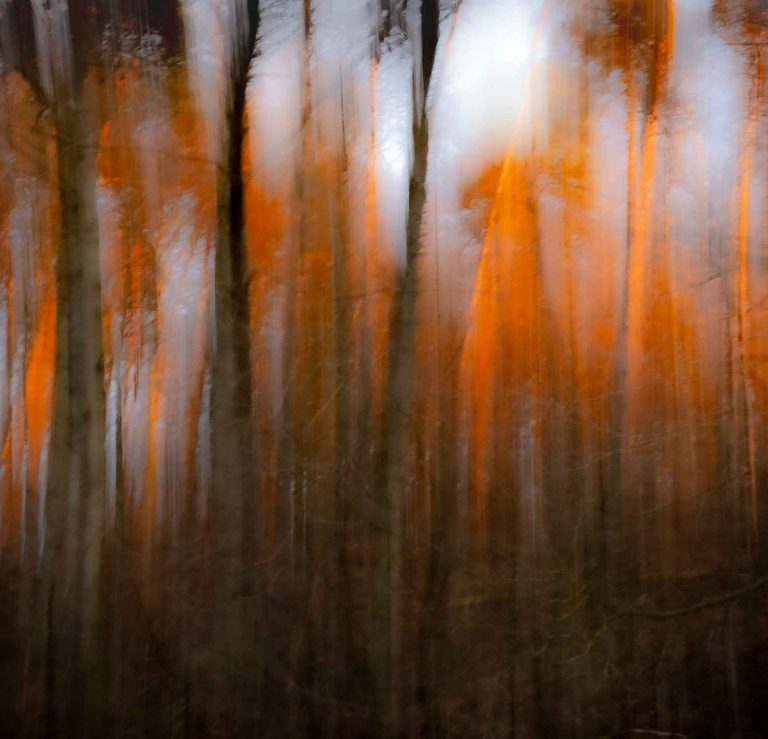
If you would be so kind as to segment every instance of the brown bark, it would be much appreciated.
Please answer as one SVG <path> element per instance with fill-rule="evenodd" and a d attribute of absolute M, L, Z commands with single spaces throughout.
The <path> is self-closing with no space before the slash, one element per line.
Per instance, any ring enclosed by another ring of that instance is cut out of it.
<path fill-rule="evenodd" d="M 408 483 L 408 435 L 411 422 L 410 411 L 414 366 L 420 257 L 423 212 L 426 200 L 426 180 L 430 132 L 424 109 L 417 111 L 414 144 L 414 160 L 409 186 L 409 203 L 406 236 L 406 266 L 398 275 L 393 307 L 387 356 L 386 391 L 380 453 L 374 473 L 374 513 L 373 540 L 373 631 L 376 644 L 373 648 L 373 667 L 376 684 L 376 708 L 383 734 L 397 724 L 398 676 L 397 643 L 401 577 L 400 557 L 401 537 L 400 533 L 401 501 Z M 425 92 L 428 88 L 437 42 L 438 4 L 433 0 L 422 2 L 422 64 Z"/>
<path fill-rule="evenodd" d="M 242 163 L 248 71 L 259 24 L 258 4 L 251 2 L 249 6 L 248 30 L 234 51 L 228 83 L 227 107 L 221 145 L 221 160 L 217 173 L 217 231 L 215 261 L 215 350 L 212 373 L 212 518 L 210 526 L 215 558 L 222 567 L 217 606 L 223 610 L 216 617 L 219 622 L 222 654 L 229 661 L 252 653 L 255 646 L 253 595 L 256 585 L 257 463 L 252 398 L 250 318 L 250 274 L 244 230 L 244 187 Z M 238 726 L 241 720 L 244 728 L 253 721 L 253 702 L 242 693 L 250 687 L 232 675 L 224 675 L 224 685 L 239 691 L 242 716 L 232 717 Z"/>
<path fill-rule="evenodd" d="M 72 614 L 75 637 L 67 644 L 78 673 L 85 682 L 84 688 L 72 679 L 72 703 L 86 702 L 78 711 L 88 720 L 84 733 L 97 731 L 96 715 L 100 709 L 97 687 L 102 679 L 103 658 L 98 653 L 100 567 L 104 516 L 106 460 L 105 455 L 105 404 L 98 232 L 95 198 L 98 127 L 95 91 L 91 80 L 86 80 L 77 96 L 56 104 L 58 181 L 61 215 L 61 242 L 56 267 L 57 300 L 55 394 L 47 516 L 49 537 L 46 545 L 48 572 L 58 582 L 54 609 Z"/>

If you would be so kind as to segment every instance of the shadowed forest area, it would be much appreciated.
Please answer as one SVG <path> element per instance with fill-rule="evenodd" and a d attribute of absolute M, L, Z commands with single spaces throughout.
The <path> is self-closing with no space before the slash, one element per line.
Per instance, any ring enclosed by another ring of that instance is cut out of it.
<path fill-rule="evenodd" d="M 768 736 L 768 102 L 768 2 L 764 0 L 0 0 L 0 737 L 507 737 L 748 739 Z"/>

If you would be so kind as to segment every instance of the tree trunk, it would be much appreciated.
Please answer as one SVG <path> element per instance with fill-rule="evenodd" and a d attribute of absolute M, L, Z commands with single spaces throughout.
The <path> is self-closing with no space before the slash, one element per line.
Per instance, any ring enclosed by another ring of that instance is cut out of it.
<path fill-rule="evenodd" d="M 221 563 L 220 610 L 222 647 L 226 659 L 245 657 L 253 652 L 256 628 L 251 621 L 256 566 L 257 466 L 252 399 L 250 319 L 250 275 L 244 229 L 244 204 L 245 190 L 242 173 L 242 159 L 248 70 L 258 27 L 258 11 L 249 8 L 248 30 L 235 52 L 229 79 L 229 91 L 222 142 L 222 160 L 217 173 L 217 232 L 215 262 L 215 350 L 212 375 L 212 536 L 216 559 Z M 239 695 L 242 717 L 233 717 L 234 725 L 242 718 L 244 730 L 253 720 L 253 703 L 244 692 Z M 224 676 L 224 684 L 246 691 L 250 688 L 232 675 Z"/>
<path fill-rule="evenodd" d="M 406 234 L 406 267 L 400 274 L 394 299 L 387 357 L 387 394 L 385 403 L 379 459 L 374 472 L 374 515 L 376 519 L 373 523 L 373 632 L 376 644 L 373 648 L 373 668 L 376 686 L 376 708 L 382 732 L 386 734 L 397 723 L 398 669 L 396 650 L 399 629 L 398 618 L 400 607 L 400 537 L 401 499 L 408 482 L 408 438 L 415 352 L 420 245 L 423 213 L 426 200 L 426 180 L 429 144 L 429 130 L 425 109 L 417 111 L 414 144 L 414 161 L 409 186 L 409 204 Z M 435 0 L 424 0 L 421 7 L 422 37 L 422 66 L 425 94 L 428 89 L 437 44 L 438 4 Z"/>
<path fill-rule="evenodd" d="M 56 106 L 58 183 L 61 214 L 61 243 L 56 266 L 57 296 L 55 398 L 51 455 L 51 471 L 47 513 L 50 541 L 47 547 L 49 572 L 57 582 L 55 610 L 71 613 L 74 629 L 68 655 L 58 655 L 59 664 L 75 665 L 70 683 L 74 708 L 73 725 L 82 725 L 84 735 L 98 734 L 103 657 L 99 652 L 98 632 L 100 612 L 99 591 L 105 491 L 105 401 L 96 187 L 98 127 L 95 90 L 88 79 L 77 96 Z"/>

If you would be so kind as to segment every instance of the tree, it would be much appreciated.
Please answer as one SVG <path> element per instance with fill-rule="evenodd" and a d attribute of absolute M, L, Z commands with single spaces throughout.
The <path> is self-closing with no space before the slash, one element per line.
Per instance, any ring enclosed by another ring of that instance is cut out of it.
<path fill-rule="evenodd" d="M 212 516 L 210 528 L 215 560 L 222 564 L 221 593 L 223 613 L 232 614 L 221 635 L 223 653 L 232 655 L 251 646 L 257 629 L 248 621 L 253 612 L 256 540 L 257 463 L 252 403 L 250 317 L 250 271 L 244 228 L 243 148 L 245 132 L 246 94 L 250 64 L 258 36 L 260 17 L 258 0 L 230 0 L 212 5 L 229 37 L 224 47 L 224 109 L 221 113 L 216 176 L 215 307 L 215 342 L 211 376 Z M 243 698 L 242 705 L 247 715 L 251 713 L 247 699 Z"/>
<path fill-rule="evenodd" d="M 376 519 L 373 523 L 375 548 L 373 595 L 374 630 L 378 642 L 374 661 L 377 686 L 377 704 L 382 730 L 386 731 L 397 719 L 397 695 L 400 689 L 397 679 L 398 664 L 395 650 L 401 573 L 399 568 L 400 526 L 400 501 L 406 489 L 409 469 L 407 465 L 417 317 L 417 305 L 423 212 L 426 199 L 426 181 L 429 144 L 429 127 L 426 112 L 426 93 L 414 119 L 414 157 L 409 186 L 409 199 L 406 232 L 406 264 L 398 273 L 391 320 L 386 375 L 386 393 L 379 458 L 374 471 L 374 498 Z M 438 37 L 439 7 L 437 0 L 424 0 L 421 4 L 421 40 L 422 58 L 413 63 L 420 64 L 424 90 L 428 90 L 435 58 Z"/>
<path fill-rule="evenodd" d="M 101 718 L 97 685 L 102 680 L 103 662 L 97 638 L 99 615 L 99 587 L 105 482 L 104 424 L 105 411 L 98 231 L 95 200 L 96 154 L 99 127 L 98 82 L 87 61 L 99 49 L 95 3 L 57 3 L 48 7 L 34 0 L 14 3 L 10 11 L 23 44 L 34 37 L 35 50 L 22 46 L 15 61 L 50 114 L 55 133 L 61 238 L 56 261 L 56 356 L 49 487 L 45 509 L 47 537 L 44 546 L 42 602 L 51 601 L 56 629 L 71 629 L 74 637 L 60 649 L 49 632 L 47 637 L 52 658 L 48 685 L 46 731 L 54 734 L 61 718 L 58 704 L 67 705 L 69 722 L 82 727 L 85 733 L 94 732 Z M 75 677 L 69 686 L 59 686 L 52 676 L 68 662 Z"/>

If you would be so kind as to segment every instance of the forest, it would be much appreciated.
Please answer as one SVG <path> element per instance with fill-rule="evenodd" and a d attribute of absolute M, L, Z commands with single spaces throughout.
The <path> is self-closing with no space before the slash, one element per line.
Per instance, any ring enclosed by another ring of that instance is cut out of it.
<path fill-rule="evenodd" d="M 33 738 L 507 737 L 737 739 L 768 737 L 768 157 L 768 0 L 0 0 L 0 737 Z"/>

